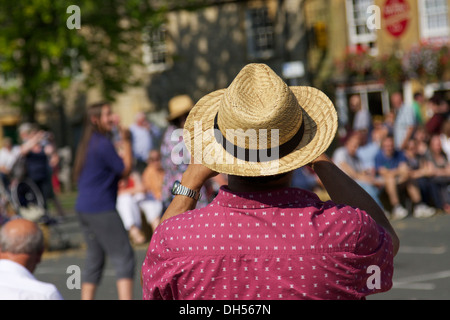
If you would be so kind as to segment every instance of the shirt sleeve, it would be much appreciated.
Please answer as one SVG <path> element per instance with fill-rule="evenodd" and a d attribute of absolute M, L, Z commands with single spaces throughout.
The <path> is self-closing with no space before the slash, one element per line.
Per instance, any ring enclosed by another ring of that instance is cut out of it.
<path fill-rule="evenodd" d="M 407 161 L 406 157 L 402 151 L 399 151 L 399 156 L 398 154 L 399 160 L 399 164 L 403 162 L 407 162 Z"/>
<path fill-rule="evenodd" d="M 342 146 L 341 148 L 336 149 L 333 155 L 332 159 L 335 164 L 339 167 L 341 166 L 342 162 L 345 162 L 345 151 Z"/>
<path fill-rule="evenodd" d="M 381 292 L 387 291 L 392 287 L 393 267 L 393 245 L 391 237 L 386 230 L 377 224 L 366 212 L 356 209 L 359 213 L 360 221 L 360 230 L 353 257 L 350 261 L 357 277 L 361 279 L 359 288 L 355 288 L 363 296 Z"/>
<path fill-rule="evenodd" d="M 143 299 L 146 300 L 171 300 L 175 299 L 174 294 L 170 288 L 170 282 L 176 268 L 172 264 L 171 259 L 167 259 L 164 247 L 164 240 L 161 234 L 163 226 L 159 226 L 154 233 L 141 269 L 142 275 Z"/>
<path fill-rule="evenodd" d="M 414 126 L 416 123 L 416 119 L 414 110 L 413 106 L 409 106 L 411 107 L 406 108 L 406 114 L 405 119 L 406 123 L 410 126 Z"/>
<path fill-rule="evenodd" d="M 106 167 L 108 167 L 113 173 L 117 175 L 121 175 L 125 167 L 122 159 L 118 154 L 115 149 L 113 143 L 112 145 L 111 141 L 105 139 L 103 143 L 103 147 L 98 149 L 99 153 L 99 155 L 102 159 Z"/>
<path fill-rule="evenodd" d="M 378 152 L 375 157 L 374 164 L 375 162 L 375 169 L 378 174 L 379 169 L 383 166 L 383 155 L 381 154 L 381 150 L 379 151 Z"/>

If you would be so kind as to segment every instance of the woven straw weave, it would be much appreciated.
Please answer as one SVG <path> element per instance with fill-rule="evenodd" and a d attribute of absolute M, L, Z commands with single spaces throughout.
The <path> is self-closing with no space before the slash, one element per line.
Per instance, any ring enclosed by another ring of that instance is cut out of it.
<path fill-rule="evenodd" d="M 216 90 L 200 99 L 191 111 L 185 124 L 184 139 L 187 147 L 193 156 L 196 163 L 201 163 L 215 171 L 228 174 L 244 176 L 258 176 L 273 175 L 293 170 L 307 164 L 326 151 L 334 138 L 337 128 L 337 114 L 331 101 L 324 93 L 317 89 L 303 86 L 293 87 L 288 87 L 285 83 L 274 71 L 264 64 L 249 64 L 242 69 L 227 89 Z M 262 162 L 240 160 L 228 152 L 216 139 L 214 135 L 214 120 L 216 115 L 221 134 L 230 141 L 242 148 L 261 149 L 276 147 L 290 140 L 299 129 L 303 121 L 304 132 L 301 140 L 292 152 L 280 158 Z M 270 133 L 276 130 L 274 136 Z"/>

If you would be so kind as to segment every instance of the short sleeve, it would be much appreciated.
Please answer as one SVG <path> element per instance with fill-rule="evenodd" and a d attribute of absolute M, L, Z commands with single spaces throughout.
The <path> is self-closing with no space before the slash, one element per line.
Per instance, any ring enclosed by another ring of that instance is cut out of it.
<path fill-rule="evenodd" d="M 345 149 L 343 148 L 339 148 L 334 152 L 332 160 L 338 166 L 339 166 L 343 163 L 341 162 L 346 162 Z"/>
<path fill-rule="evenodd" d="M 164 240 L 161 233 L 163 226 L 159 226 L 153 235 L 144 261 L 141 268 L 142 276 L 143 298 L 145 300 L 170 300 L 175 298 L 170 289 L 171 280 L 176 268 L 172 265 L 171 259 L 167 259 L 164 247 Z"/>
<path fill-rule="evenodd" d="M 350 260 L 358 278 L 361 278 L 360 285 L 357 289 L 360 294 L 367 295 L 387 291 L 392 287 L 393 267 L 393 245 L 391 237 L 387 231 L 376 223 L 366 212 L 355 209 L 360 211 L 360 229 L 358 238 L 354 253 L 354 257 Z"/>
<path fill-rule="evenodd" d="M 99 155 L 104 163 L 106 167 L 108 167 L 113 173 L 117 175 L 121 175 L 124 169 L 124 164 L 122 159 L 117 153 L 113 145 L 110 141 L 105 139 L 103 143 L 103 147 L 98 149 L 99 151 L 100 149 Z"/>
<path fill-rule="evenodd" d="M 399 164 L 403 162 L 407 162 L 407 159 L 405 155 L 402 151 L 399 151 L 399 156 L 398 154 L 399 160 Z"/>
<path fill-rule="evenodd" d="M 381 153 L 381 150 L 379 150 L 375 157 L 375 168 L 377 172 L 378 172 L 378 171 L 383 165 L 383 157 Z"/>

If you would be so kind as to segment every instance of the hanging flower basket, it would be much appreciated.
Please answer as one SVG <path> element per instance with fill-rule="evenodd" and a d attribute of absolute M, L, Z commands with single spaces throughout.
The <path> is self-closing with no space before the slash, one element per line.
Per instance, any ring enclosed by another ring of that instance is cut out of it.
<path fill-rule="evenodd" d="M 373 70 L 374 74 L 377 79 L 385 84 L 386 89 L 390 92 L 392 92 L 400 90 L 404 81 L 408 79 L 402 67 L 402 61 L 397 54 L 393 53 L 391 54 L 385 55 L 378 57 L 375 61 L 373 66 Z"/>
<path fill-rule="evenodd" d="M 432 44 L 421 43 L 405 53 L 400 57 L 398 53 L 393 53 L 374 57 L 363 50 L 355 51 L 357 52 L 348 51 L 344 58 L 336 63 L 335 75 L 349 79 L 360 81 L 371 79 L 383 82 L 389 91 L 399 89 L 404 81 L 415 79 L 424 84 L 432 82 L 446 81 L 450 81 L 450 46 L 439 46 Z"/>
<path fill-rule="evenodd" d="M 356 50 L 348 50 L 343 60 L 336 61 L 335 65 L 336 69 L 336 75 L 339 77 L 359 81 L 367 80 L 372 78 L 372 70 L 374 59 L 366 50 L 359 48 Z"/>

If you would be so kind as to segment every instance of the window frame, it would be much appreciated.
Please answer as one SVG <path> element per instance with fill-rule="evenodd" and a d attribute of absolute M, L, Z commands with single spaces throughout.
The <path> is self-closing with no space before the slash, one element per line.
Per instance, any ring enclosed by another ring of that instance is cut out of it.
<path fill-rule="evenodd" d="M 450 35 L 450 23 L 448 14 L 449 14 L 448 2 L 445 0 L 442 2 L 445 4 L 446 10 L 445 14 L 447 23 L 446 27 L 434 28 L 429 28 L 428 24 L 429 20 L 430 13 L 427 13 L 427 9 L 426 2 L 431 0 L 419 0 L 418 3 L 419 8 L 420 24 L 419 23 L 420 29 L 420 36 L 422 40 L 425 40 L 439 38 L 448 38 Z M 434 15 L 441 15 L 440 10 L 436 10 L 436 13 L 431 13 Z"/>
<path fill-rule="evenodd" d="M 142 38 L 143 42 L 142 49 L 143 53 L 142 58 L 144 64 L 149 72 L 161 72 L 166 70 L 170 67 L 169 61 L 167 39 L 167 27 L 163 24 L 155 29 L 150 26 L 146 27 L 142 32 Z M 154 57 L 155 53 L 164 55 L 164 62 L 154 63 Z M 158 38 L 154 45 L 150 42 L 155 40 L 156 37 Z M 161 37 L 161 32 L 163 34 Z"/>
<path fill-rule="evenodd" d="M 372 56 L 378 54 L 378 50 L 376 46 L 377 34 L 375 29 L 373 30 L 368 29 L 366 24 L 367 22 L 367 18 L 370 16 L 367 11 L 368 6 L 372 5 L 376 2 L 373 0 L 346 0 L 346 5 L 347 27 L 349 39 L 350 47 L 355 48 L 361 45 L 365 45 L 369 47 L 369 52 Z M 364 15 L 366 16 L 366 22 L 364 25 L 368 31 L 368 33 L 360 34 L 356 31 L 358 27 L 362 26 L 362 24 L 357 24 L 354 17 L 355 7 L 353 1 L 361 1 L 361 4 L 358 5 L 358 7 L 363 7 L 364 2 L 371 2 L 364 11 Z M 374 46 L 370 47 L 371 42 Z"/>
<path fill-rule="evenodd" d="M 245 23 L 247 42 L 247 50 L 248 54 L 251 59 L 268 59 L 274 57 L 275 53 L 275 30 L 274 21 L 270 18 L 268 6 L 261 6 L 259 7 L 250 7 L 245 10 Z M 259 34 L 267 37 L 268 34 L 271 39 L 268 39 L 269 45 L 273 48 L 259 49 L 256 38 L 258 36 L 258 32 L 262 29 L 265 30 Z M 254 17 L 253 12 L 257 11 L 259 10 L 264 10 L 264 25 L 255 28 L 253 18 Z"/>

